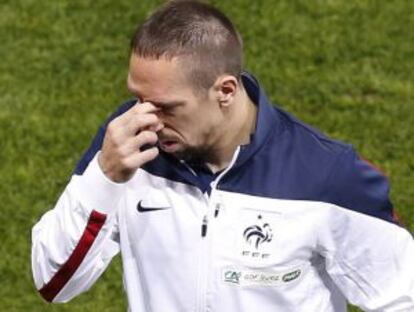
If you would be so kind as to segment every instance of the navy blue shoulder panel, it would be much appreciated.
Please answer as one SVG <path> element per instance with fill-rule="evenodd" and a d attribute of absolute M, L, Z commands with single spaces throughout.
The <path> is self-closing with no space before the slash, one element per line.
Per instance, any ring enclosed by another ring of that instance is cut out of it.
<path fill-rule="evenodd" d="M 223 190 L 265 197 L 282 199 L 305 200 L 328 202 L 345 208 L 393 222 L 392 206 L 388 196 L 388 181 L 382 174 L 357 157 L 351 146 L 328 138 L 315 129 L 301 122 L 282 110 L 275 107 L 278 117 L 277 122 L 283 122 L 283 132 L 275 130 L 267 139 L 259 151 L 242 166 L 230 171 L 220 183 L 219 188 Z"/>
<path fill-rule="evenodd" d="M 359 157 L 352 148 L 340 155 L 327 183 L 329 194 L 326 194 L 327 201 L 332 202 L 342 207 L 345 207 L 369 215 L 377 217 L 390 222 L 398 223 L 394 216 L 392 204 L 389 198 L 389 183 L 387 178 L 375 168 L 367 162 Z"/>

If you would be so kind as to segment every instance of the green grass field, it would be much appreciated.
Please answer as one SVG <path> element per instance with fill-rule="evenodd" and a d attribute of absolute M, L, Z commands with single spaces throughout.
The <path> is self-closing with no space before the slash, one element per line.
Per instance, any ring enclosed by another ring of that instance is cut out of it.
<path fill-rule="evenodd" d="M 0 311 L 126 311 L 126 304 L 122 287 L 122 269 L 118 257 L 96 285 L 87 293 L 64 305 L 48 305 L 41 300 L 33 286 L 30 267 L 31 228 L 41 215 L 51 208 L 66 184 L 77 160 L 88 145 L 98 126 L 121 102 L 130 97 L 126 89 L 129 38 L 136 26 L 160 1 L 105 0 L 93 1 L 2 0 L 0 6 L 0 193 L 2 205 L 0 216 L 1 253 L 0 262 Z M 246 1 L 216 1 L 212 2 L 227 13 L 239 28 L 244 38 L 246 54 L 246 68 L 254 73 L 265 87 L 270 98 L 302 119 L 334 137 L 352 143 L 363 156 L 379 165 L 390 177 L 393 201 L 409 230 L 414 230 L 414 104 L 414 0 L 375 1 L 318 0 L 310 1 Z"/>

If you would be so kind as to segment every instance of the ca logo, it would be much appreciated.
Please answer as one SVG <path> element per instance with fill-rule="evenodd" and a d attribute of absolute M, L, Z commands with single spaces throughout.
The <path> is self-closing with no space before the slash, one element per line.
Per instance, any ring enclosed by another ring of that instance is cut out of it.
<path fill-rule="evenodd" d="M 228 282 L 238 284 L 240 283 L 240 279 L 241 273 L 239 272 L 229 270 L 231 271 L 225 271 L 224 276 L 225 282 Z"/>

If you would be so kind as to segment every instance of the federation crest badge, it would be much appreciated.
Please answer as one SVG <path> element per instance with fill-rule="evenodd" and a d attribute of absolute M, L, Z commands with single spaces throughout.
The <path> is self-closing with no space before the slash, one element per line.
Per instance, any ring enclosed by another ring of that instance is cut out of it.
<path fill-rule="evenodd" d="M 269 223 L 262 221 L 262 215 L 257 216 L 258 221 L 254 224 L 251 225 L 244 229 L 243 236 L 245 243 L 252 248 L 246 248 L 247 250 L 243 250 L 242 253 L 243 256 L 250 256 L 254 258 L 265 258 L 269 257 L 269 253 L 262 253 L 260 249 L 263 244 L 266 244 L 271 242 L 273 238 L 273 232 L 271 227 Z"/>
<path fill-rule="evenodd" d="M 260 245 L 266 242 L 271 242 L 271 241 L 273 237 L 272 230 L 269 225 L 270 224 L 266 223 L 261 226 L 259 225 L 253 225 L 246 228 L 243 234 L 244 238 L 245 238 L 246 242 L 254 246 L 256 250 L 258 249 Z"/>

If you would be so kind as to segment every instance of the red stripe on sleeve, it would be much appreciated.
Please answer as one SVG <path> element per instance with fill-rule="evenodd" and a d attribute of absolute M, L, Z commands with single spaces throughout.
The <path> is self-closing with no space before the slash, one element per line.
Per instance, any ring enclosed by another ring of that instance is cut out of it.
<path fill-rule="evenodd" d="M 39 291 L 43 298 L 48 301 L 51 302 L 62 289 L 73 275 L 80 265 L 91 247 L 103 225 L 106 219 L 106 215 L 93 210 L 90 216 L 85 229 L 77 245 L 71 255 L 49 282 L 42 287 Z"/>

